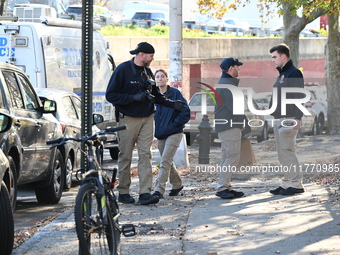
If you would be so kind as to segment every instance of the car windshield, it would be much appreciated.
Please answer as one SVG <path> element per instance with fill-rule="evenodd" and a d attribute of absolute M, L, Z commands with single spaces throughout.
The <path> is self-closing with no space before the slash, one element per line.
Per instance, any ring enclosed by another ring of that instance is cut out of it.
<path fill-rule="evenodd" d="M 68 7 L 66 11 L 66 13 L 72 13 L 81 14 L 82 12 L 82 8 L 78 7 L 80 8 L 76 7 Z"/>
<path fill-rule="evenodd" d="M 135 16 L 134 14 L 133 19 L 150 19 L 150 13 L 135 13 Z"/>
<path fill-rule="evenodd" d="M 201 106 L 202 104 L 202 95 L 204 94 L 196 94 L 196 96 L 195 94 L 191 100 L 190 99 L 189 106 Z M 215 106 L 213 99 L 209 96 L 206 97 L 207 102 L 207 106 Z"/>
<path fill-rule="evenodd" d="M 254 100 L 258 103 L 269 103 L 269 100 L 266 98 L 262 98 Z"/>
<path fill-rule="evenodd" d="M 152 13 L 151 17 L 153 18 L 151 19 L 163 19 L 164 18 L 164 14 L 160 13 Z"/>
<path fill-rule="evenodd" d="M 132 19 L 136 19 L 153 20 L 158 20 L 166 18 L 164 17 L 166 16 L 162 13 L 154 12 L 156 13 L 142 12 L 138 12 L 140 13 L 135 13 Z"/>
<path fill-rule="evenodd" d="M 225 23 L 231 25 L 236 25 L 234 20 L 225 20 Z"/>

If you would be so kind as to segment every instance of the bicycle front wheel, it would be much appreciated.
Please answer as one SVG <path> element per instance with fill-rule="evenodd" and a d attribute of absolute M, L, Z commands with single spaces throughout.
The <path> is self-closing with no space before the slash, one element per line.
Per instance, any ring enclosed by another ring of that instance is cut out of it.
<path fill-rule="evenodd" d="M 101 200 L 102 199 L 96 192 L 97 187 L 91 183 L 85 183 L 80 188 L 77 195 L 75 209 L 75 216 L 76 230 L 79 242 L 79 250 L 81 255 L 100 254 L 105 254 L 114 255 L 118 254 L 116 244 L 113 219 L 111 217 L 107 217 L 106 223 L 103 222 L 103 210 Z M 111 215 L 110 208 L 106 205 L 107 215 Z"/>

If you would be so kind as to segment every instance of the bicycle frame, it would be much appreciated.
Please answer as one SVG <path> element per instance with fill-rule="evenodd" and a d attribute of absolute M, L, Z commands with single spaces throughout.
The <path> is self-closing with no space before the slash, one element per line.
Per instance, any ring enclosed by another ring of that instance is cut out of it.
<path fill-rule="evenodd" d="M 109 177 L 103 170 L 100 164 L 100 160 L 101 158 L 99 148 L 100 145 L 98 141 L 87 140 L 85 148 L 87 148 L 86 151 L 82 151 L 84 154 L 88 162 L 88 166 L 89 170 L 82 174 L 82 180 L 81 185 L 85 183 L 90 183 L 94 182 L 97 189 L 96 193 L 100 198 L 100 203 L 102 215 L 101 214 L 103 226 L 108 223 L 107 215 L 107 211 L 106 206 L 107 204 L 105 192 L 104 183 L 103 175 L 106 174 L 105 178 L 107 182 L 110 182 L 110 188 L 114 189 L 113 188 L 112 184 L 109 179 Z M 95 147 L 95 154 L 93 148 L 93 147 Z M 113 195 L 115 194 L 110 194 Z"/>
<path fill-rule="evenodd" d="M 84 150 L 80 150 L 85 156 L 87 163 L 85 169 L 79 169 L 76 174 L 77 179 L 81 181 L 81 186 L 89 183 L 94 186 L 93 193 L 96 196 L 98 213 L 100 220 L 96 222 L 94 228 L 91 230 L 106 228 L 107 225 L 114 224 L 116 229 L 126 237 L 135 235 L 135 229 L 133 224 L 125 224 L 120 227 L 118 223 L 118 219 L 120 216 L 119 209 L 116 201 L 116 197 L 113 191 L 117 168 L 113 168 L 113 176 L 111 177 L 102 169 L 101 164 L 100 141 L 102 141 L 102 135 L 121 130 L 126 129 L 126 126 L 111 128 L 100 131 L 90 136 L 86 136 L 81 138 L 63 137 L 45 142 L 48 144 L 57 144 L 52 146 L 51 148 L 65 144 L 68 141 L 73 141 L 85 143 Z M 86 205 L 82 208 L 86 210 Z M 82 201 L 78 204 L 81 205 Z"/>

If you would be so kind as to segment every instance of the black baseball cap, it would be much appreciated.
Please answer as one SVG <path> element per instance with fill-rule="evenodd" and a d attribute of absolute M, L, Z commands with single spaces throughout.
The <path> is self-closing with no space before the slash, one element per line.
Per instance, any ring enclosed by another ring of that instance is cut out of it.
<path fill-rule="evenodd" d="M 238 58 L 228 57 L 230 58 L 226 58 L 221 62 L 220 66 L 222 70 L 227 70 L 232 66 L 236 66 L 234 65 L 240 66 L 244 64 L 237 59 Z"/>
<path fill-rule="evenodd" d="M 150 44 L 146 42 L 143 42 L 139 43 L 135 49 L 130 51 L 130 54 L 135 55 L 133 54 L 137 54 L 141 52 L 148 54 L 152 54 L 156 52 L 155 51 L 154 47 Z"/>

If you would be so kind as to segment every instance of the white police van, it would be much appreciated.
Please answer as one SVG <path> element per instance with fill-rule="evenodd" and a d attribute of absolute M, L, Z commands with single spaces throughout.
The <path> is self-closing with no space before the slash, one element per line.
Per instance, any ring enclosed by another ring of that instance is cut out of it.
<path fill-rule="evenodd" d="M 79 94 L 81 90 L 81 66 L 82 52 L 81 47 L 82 37 L 81 22 L 62 19 L 45 17 L 41 22 L 26 22 L 2 21 L 0 16 L 0 62 L 6 62 L 17 66 L 23 70 L 28 76 L 33 86 L 37 88 L 53 88 L 66 90 L 75 92 Z M 113 106 L 105 100 L 105 93 L 114 65 L 113 59 L 109 52 L 109 46 L 105 39 L 99 32 L 100 27 L 94 24 L 93 41 L 93 112 L 98 113 L 103 115 L 105 119 L 114 121 L 114 115 Z"/>

